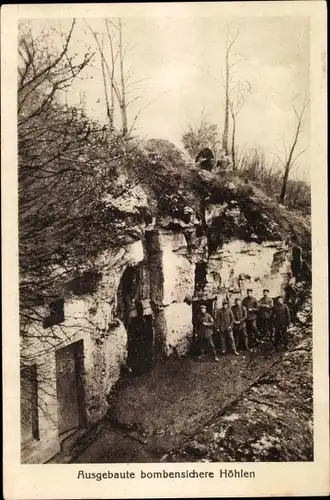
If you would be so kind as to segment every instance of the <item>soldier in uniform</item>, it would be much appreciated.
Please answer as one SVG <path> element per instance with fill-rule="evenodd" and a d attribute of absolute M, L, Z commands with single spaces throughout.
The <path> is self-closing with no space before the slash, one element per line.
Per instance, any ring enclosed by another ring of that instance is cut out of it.
<path fill-rule="evenodd" d="M 290 317 L 290 313 L 289 309 L 287 305 L 283 303 L 283 297 L 279 296 L 273 310 L 273 321 L 275 328 L 275 347 L 277 351 L 281 343 L 283 343 L 285 349 L 288 350 L 288 339 L 287 330 L 290 323 L 291 318 Z"/>
<path fill-rule="evenodd" d="M 240 298 L 236 296 L 235 302 L 231 309 L 234 317 L 234 321 L 233 330 L 236 347 L 239 348 L 242 346 L 244 347 L 246 351 L 250 351 L 248 343 L 248 339 L 246 327 L 247 311 L 245 307 L 240 302 Z"/>
<path fill-rule="evenodd" d="M 257 342 L 258 332 L 259 334 L 256 323 L 258 311 L 258 303 L 257 299 L 253 295 L 253 289 L 247 289 L 247 296 L 243 299 L 242 304 L 246 309 L 247 311 L 246 328 L 247 326 L 248 342 L 250 347 L 255 346 Z"/>
<path fill-rule="evenodd" d="M 269 290 L 264 288 L 263 293 L 263 297 L 259 301 L 259 314 L 260 328 L 263 333 L 264 338 L 271 334 L 272 328 L 272 316 L 273 300 L 269 296 Z"/>
<path fill-rule="evenodd" d="M 226 353 L 226 343 L 228 347 L 229 346 L 234 355 L 238 355 L 233 334 L 233 326 L 235 319 L 232 311 L 229 307 L 228 301 L 224 299 L 223 303 L 222 308 L 217 311 L 216 316 L 216 328 L 220 339 L 221 353 L 224 354 Z"/>
<path fill-rule="evenodd" d="M 213 339 L 213 335 L 214 321 L 212 316 L 207 312 L 206 307 L 203 303 L 200 307 L 200 312 L 197 317 L 196 324 L 199 339 L 200 343 L 200 355 L 204 355 L 204 347 L 206 343 L 213 354 L 214 361 L 219 361 L 216 355 L 216 351 L 215 346 Z"/>
<path fill-rule="evenodd" d="M 211 171 L 214 167 L 216 165 L 216 161 L 213 153 L 211 149 L 206 147 L 201 150 L 196 157 L 195 162 L 197 166 L 204 170 Z"/>

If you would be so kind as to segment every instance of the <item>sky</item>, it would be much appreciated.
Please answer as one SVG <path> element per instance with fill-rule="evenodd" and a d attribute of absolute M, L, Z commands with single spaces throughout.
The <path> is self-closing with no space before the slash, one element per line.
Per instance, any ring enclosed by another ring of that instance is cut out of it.
<path fill-rule="evenodd" d="M 132 88 L 131 98 L 140 97 L 129 106 L 129 121 L 143 108 L 136 123 L 136 132 L 146 137 L 167 139 L 182 147 L 181 137 L 188 125 L 198 123 L 202 113 L 213 123 L 217 124 L 222 135 L 224 116 L 224 91 L 221 81 L 224 73 L 226 40 L 228 33 L 240 32 L 232 50 L 232 61 L 238 61 L 234 68 L 234 82 L 247 80 L 252 88 L 237 119 L 236 144 L 244 149 L 262 146 L 270 163 L 278 156 L 284 159 L 284 145 L 289 146 L 292 142 L 296 120 L 293 109 L 293 102 L 299 110 L 305 98 L 309 96 L 309 74 L 310 68 L 309 21 L 308 17 L 251 17 L 228 19 L 205 17 L 164 17 L 160 18 L 149 17 L 127 18 L 123 20 L 124 43 L 131 42 L 125 58 L 126 71 L 132 70 L 132 81 L 142 81 Z M 66 98 L 69 103 L 78 103 L 82 95 L 88 115 L 101 120 L 105 120 L 105 100 L 98 54 L 93 58 L 93 66 L 84 72 L 67 93 Z M 309 151 L 309 127 L 310 115 L 307 107 L 297 153 L 306 148 L 306 152 L 299 159 L 292 173 L 294 177 L 309 179 L 310 164 Z M 84 20 L 78 19 L 74 32 L 71 50 L 79 55 L 89 46 L 96 50 L 95 42 Z M 59 26 L 64 30 L 70 25 L 70 20 L 38 20 L 31 21 L 33 29 L 37 33 L 42 27 Z M 87 23 L 98 33 L 105 33 L 104 19 L 86 19 Z"/>

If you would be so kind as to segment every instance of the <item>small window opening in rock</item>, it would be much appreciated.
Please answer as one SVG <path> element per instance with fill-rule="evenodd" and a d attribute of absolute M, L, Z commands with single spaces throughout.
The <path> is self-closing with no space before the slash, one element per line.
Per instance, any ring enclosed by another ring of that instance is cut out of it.
<path fill-rule="evenodd" d="M 184 212 L 182 217 L 183 221 L 187 224 L 191 221 L 192 214 L 190 213 L 188 213 Z"/>
<path fill-rule="evenodd" d="M 153 218 L 151 214 L 147 213 L 144 216 L 144 220 L 147 225 L 152 224 L 153 220 Z"/>
<path fill-rule="evenodd" d="M 198 262 L 200 263 L 196 263 L 195 272 L 195 291 L 198 292 L 203 291 L 205 287 L 206 283 L 207 265 L 205 262 Z"/>
<path fill-rule="evenodd" d="M 98 284 L 102 277 L 101 273 L 94 271 L 85 271 L 82 275 L 71 280 L 67 285 L 68 290 L 72 292 L 75 295 L 82 295 L 90 293 L 95 293 L 97 290 Z"/>
<path fill-rule="evenodd" d="M 20 395 L 21 417 L 21 440 L 23 444 L 34 439 L 39 441 L 38 401 L 37 365 L 35 364 L 30 366 L 22 368 L 20 374 L 20 383 L 21 391 Z"/>
<path fill-rule="evenodd" d="M 205 236 L 205 232 L 203 228 L 201 227 L 197 227 L 196 232 L 196 237 L 200 238 Z"/>
<path fill-rule="evenodd" d="M 174 232 L 181 232 L 182 230 L 180 223 L 171 221 L 168 225 L 168 229 L 172 230 Z"/>
<path fill-rule="evenodd" d="M 64 299 L 62 298 L 57 298 L 49 304 L 49 307 L 50 315 L 44 318 L 43 323 L 43 327 L 46 328 L 53 326 L 57 324 L 63 323 L 65 319 L 64 312 Z"/>

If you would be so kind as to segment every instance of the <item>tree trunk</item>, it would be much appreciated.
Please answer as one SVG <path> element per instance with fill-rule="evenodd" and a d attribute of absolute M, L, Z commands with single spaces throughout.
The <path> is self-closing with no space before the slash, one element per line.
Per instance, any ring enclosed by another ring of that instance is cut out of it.
<path fill-rule="evenodd" d="M 233 126 L 232 133 L 232 137 L 231 152 L 232 158 L 233 170 L 235 173 L 236 169 L 236 165 L 235 148 L 235 143 L 236 125 L 236 119 L 234 113 L 232 113 Z"/>
<path fill-rule="evenodd" d="M 285 166 L 285 171 L 283 179 L 282 187 L 280 197 L 280 203 L 283 204 L 284 204 L 286 192 L 288 179 L 290 167 L 290 163 Z"/>
<path fill-rule="evenodd" d="M 225 93 L 225 113 L 224 128 L 222 142 L 222 147 L 225 151 L 227 156 L 228 154 L 228 140 L 229 118 L 229 50 L 227 50 L 226 59 L 226 72 Z"/>
<path fill-rule="evenodd" d="M 128 130 L 127 114 L 126 97 L 126 93 L 124 73 L 124 63 L 123 59 L 124 57 L 123 53 L 122 32 L 122 26 L 121 19 L 119 19 L 119 46 L 120 68 L 121 92 L 121 98 L 120 107 L 122 119 L 122 133 L 123 137 L 126 137 Z"/>
<path fill-rule="evenodd" d="M 106 18 L 105 22 L 107 31 L 110 48 L 111 56 L 111 64 L 110 85 L 111 83 L 110 90 L 110 99 L 109 112 L 111 119 L 112 127 L 112 131 L 114 131 L 115 125 L 115 94 L 114 90 L 115 86 L 115 57 L 114 52 L 113 41 L 111 31 L 108 23 L 108 19 Z"/>
<path fill-rule="evenodd" d="M 114 126 L 113 121 L 113 111 L 112 106 L 110 106 L 108 95 L 107 83 L 105 70 L 105 66 L 103 52 L 101 55 L 101 65 L 103 81 L 105 98 L 107 115 L 109 126 L 110 131 L 113 131 Z M 103 41 L 102 43 L 102 52 L 103 50 Z M 111 90 L 113 93 L 112 88 L 112 84 L 111 86 Z"/>

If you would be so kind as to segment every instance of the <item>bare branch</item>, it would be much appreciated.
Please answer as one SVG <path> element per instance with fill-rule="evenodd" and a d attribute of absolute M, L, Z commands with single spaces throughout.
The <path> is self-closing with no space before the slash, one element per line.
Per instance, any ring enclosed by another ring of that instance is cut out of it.
<path fill-rule="evenodd" d="M 53 62 L 47 65 L 34 75 L 34 77 L 25 83 L 24 83 L 20 86 L 19 91 L 22 91 L 26 86 L 30 85 L 37 80 L 38 80 L 48 73 L 59 64 L 67 52 L 74 28 L 76 21 L 74 17 L 69 32 L 67 36 L 64 44 L 63 49 L 60 53 L 57 58 L 55 58 Z"/>
<path fill-rule="evenodd" d="M 171 90 L 166 90 L 168 91 L 165 91 L 157 97 L 153 99 L 138 111 L 138 112 L 133 119 L 132 124 L 130 128 L 130 132 L 132 131 L 138 118 L 142 112 L 146 109 L 152 104 L 157 101 L 163 96 L 171 92 Z"/>
<path fill-rule="evenodd" d="M 305 153 L 308 149 L 309 148 L 306 148 L 300 152 L 292 161 L 291 163 L 291 167 L 292 167 L 301 155 Z"/>

